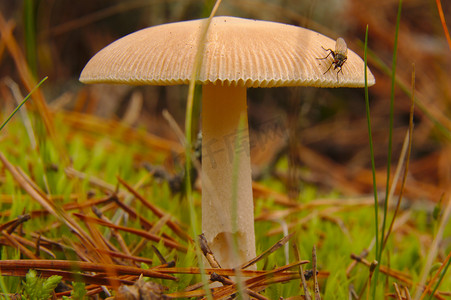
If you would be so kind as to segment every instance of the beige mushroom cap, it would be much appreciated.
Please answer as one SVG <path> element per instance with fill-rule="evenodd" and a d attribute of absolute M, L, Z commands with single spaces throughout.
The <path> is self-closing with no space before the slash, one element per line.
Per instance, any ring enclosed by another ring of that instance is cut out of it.
<path fill-rule="evenodd" d="M 337 69 L 332 68 L 326 73 L 333 59 L 331 54 L 326 60 L 317 60 L 329 54 L 322 48 L 334 50 L 336 41 L 309 29 L 274 22 L 253 20 L 231 17 L 214 17 L 210 26 L 206 41 L 202 64 L 198 77 L 198 83 L 210 83 L 224 85 L 254 87 L 304 86 L 325 87 L 364 87 L 364 61 L 355 53 L 348 49 L 347 58 L 337 79 Z M 96 54 L 87 64 L 81 74 L 80 81 L 87 83 L 122 83 L 140 85 L 169 85 L 188 84 L 192 73 L 202 25 L 205 20 L 192 20 L 155 26 L 132 33 L 114 42 Z M 368 68 L 368 86 L 373 85 L 376 81 Z"/>

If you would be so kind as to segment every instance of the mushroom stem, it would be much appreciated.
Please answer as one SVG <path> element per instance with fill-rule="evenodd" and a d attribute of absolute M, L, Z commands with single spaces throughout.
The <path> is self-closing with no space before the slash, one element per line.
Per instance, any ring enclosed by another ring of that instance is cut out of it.
<path fill-rule="evenodd" d="M 202 114 L 202 228 L 208 243 L 216 258 L 223 268 L 233 268 L 255 257 L 255 244 L 254 219 L 249 139 L 247 115 L 246 88 L 208 84 L 203 86 Z M 237 248 L 233 249 L 232 238 L 237 240 Z M 234 187 L 234 179 L 237 183 Z"/>

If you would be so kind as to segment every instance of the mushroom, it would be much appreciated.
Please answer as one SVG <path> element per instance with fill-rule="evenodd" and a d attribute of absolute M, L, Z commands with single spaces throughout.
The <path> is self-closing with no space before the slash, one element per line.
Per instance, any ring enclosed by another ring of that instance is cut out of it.
<path fill-rule="evenodd" d="M 332 55 L 326 60 L 317 60 L 327 54 L 324 49 L 335 49 L 335 41 L 319 33 L 300 27 L 273 22 L 230 17 L 214 17 L 207 32 L 201 66 L 197 76 L 197 83 L 202 85 L 202 230 L 212 251 L 223 268 L 235 267 L 255 257 L 254 219 L 249 141 L 248 137 L 246 89 L 252 87 L 308 86 L 321 87 L 364 87 L 364 63 L 356 53 L 348 49 L 346 62 L 340 66 L 340 74 L 336 74 L 336 70 L 325 72 L 334 61 Z M 87 83 L 119 83 L 135 85 L 173 85 L 188 84 L 193 70 L 202 26 L 205 19 L 165 24 L 147 28 L 128 35 L 114 42 L 96 54 L 87 64 L 81 74 L 80 81 Z M 230 242 L 232 237 L 237 238 L 238 254 L 234 256 Z M 368 86 L 376 82 L 368 69 Z M 238 167 L 234 169 L 234 163 L 238 161 Z M 235 179 L 238 185 L 232 186 Z"/>

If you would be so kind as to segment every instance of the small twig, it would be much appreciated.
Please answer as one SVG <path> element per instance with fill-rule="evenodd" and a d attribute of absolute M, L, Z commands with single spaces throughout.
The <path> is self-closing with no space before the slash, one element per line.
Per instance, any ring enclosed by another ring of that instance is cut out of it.
<path fill-rule="evenodd" d="M 287 235 L 277 242 L 267 250 L 262 253 L 253 259 L 240 266 L 240 269 L 244 269 L 254 264 L 260 260 L 266 257 L 281 247 L 286 243 L 293 237 L 294 233 L 290 233 L 292 234 Z"/>
<path fill-rule="evenodd" d="M 98 244 L 100 247 L 96 248 L 98 249 L 96 250 L 101 249 L 107 250 L 108 249 L 115 252 L 119 252 L 119 250 L 111 243 L 107 237 L 103 235 L 99 235 L 98 238 Z M 97 207 L 93 206 L 91 209 L 98 218 L 103 220 L 106 222 L 111 222 Z M 116 229 L 112 229 L 111 231 L 113 236 L 115 237 L 121 247 L 124 246 L 125 243 L 119 233 Z M 123 250 L 126 254 L 130 255 L 132 254 L 128 252 L 123 249 Z"/>
<path fill-rule="evenodd" d="M 234 283 L 233 281 L 229 279 L 227 281 L 227 278 L 218 274 L 214 272 L 210 275 L 210 280 L 213 282 L 219 282 L 223 284 L 224 286 L 226 285 L 230 285 Z"/>
<path fill-rule="evenodd" d="M 202 233 L 203 234 L 199 235 L 199 245 L 201 250 L 203 254 L 207 260 L 209 264 L 212 268 L 221 268 L 220 264 L 219 263 L 214 256 L 214 255 L 209 246 L 204 234 Z"/>
<path fill-rule="evenodd" d="M 65 172 L 69 177 L 76 178 L 84 180 L 88 180 L 91 185 L 96 186 L 101 189 L 104 190 L 108 191 L 112 193 L 115 193 L 116 188 L 114 185 L 110 184 L 99 178 L 93 176 L 89 176 L 86 174 L 75 169 L 73 168 L 69 167 L 65 169 Z"/>
<path fill-rule="evenodd" d="M 368 279 L 363 285 L 357 298 L 361 300 L 361 298 L 367 288 L 367 298 L 368 298 L 370 294 L 371 282 L 372 277 L 375 270 L 378 265 L 378 262 L 374 260 L 373 262 L 369 262 L 363 258 L 357 256 L 353 254 L 351 254 L 351 258 L 356 260 L 358 262 L 362 263 L 368 267 L 369 269 L 369 274 Z M 382 265 L 380 268 L 381 272 L 382 270 Z"/>
<path fill-rule="evenodd" d="M 104 274 L 106 272 L 113 271 L 118 275 L 134 275 L 138 276 L 142 274 L 144 276 L 172 280 L 177 280 L 177 278 L 171 275 L 165 274 L 157 268 L 149 269 L 144 269 L 136 267 L 126 266 L 111 264 L 96 263 L 64 260 L 41 260 L 0 260 L 0 269 L 4 272 L 8 272 L 8 274 L 15 274 L 15 272 L 23 271 L 27 272 L 31 268 L 45 270 L 65 270 L 67 271 L 78 270 L 86 272 L 95 272 Z"/>
<path fill-rule="evenodd" d="M 145 206 L 153 212 L 157 217 L 162 218 L 166 213 L 148 201 L 134 189 L 129 185 L 126 181 L 119 177 L 117 177 L 118 181 Z M 182 230 L 178 224 L 173 221 L 169 220 L 168 223 L 168 227 L 176 234 L 184 240 L 192 242 L 191 238 L 186 232 Z"/>
<path fill-rule="evenodd" d="M 59 220 L 63 222 L 82 240 L 86 247 L 90 250 L 95 251 L 95 241 L 89 236 L 86 233 L 70 216 L 60 209 L 54 205 L 54 203 L 49 199 L 39 190 L 38 190 L 31 184 L 29 183 L 33 181 L 16 167 L 10 163 L 2 153 L 0 153 L 0 159 L 5 167 L 6 167 L 13 177 L 24 190 L 36 201 Z"/>
<path fill-rule="evenodd" d="M 371 287 L 371 281 L 374 273 L 378 265 L 378 262 L 375 260 L 372 261 L 374 262 L 371 262 L 369 269 L 368 286 L 368 296 L 370 295 Z M 363 288 L 362 291 L 363 293 Z"/>
<path fill-rule="evenodd" d="M 442 6 L 440 0 L 436 0 L 435 3 L 436 1 L 437 8 L 444 33 L 448 43 L 448 45 L 451 51 L 451 39 L 450 34 L 447 27 L 446 22 L 445 16 L 443 12 Z"/>
<path fill-rule="evenodd" d="M 186 247 L 172 240 L 162 237 L 156 235 L 146 231 L 138 229 L 122 226 L 116 225 L 110 222 L 104 220 L 91 217 L 78 213 L 74 213 L 73 215 L 81 219 L 86 222 L 93 223 L 119 230 L 135 234 L 158 243 L 158 242 L 162 241 L 165 246 L 176 249 L 183 252 L 187 251 Z"/>
<path fill-rule="evenodd" d="M 303 269 L 302 265 L 300 265 L 299 268 L 299 272 L 301 279 L 302 286 L 304 291 L 304 296 L 305 300 L 311 300 L 311 298 L 310 294 L 308 290 L 307 284 Z M 300 261 L 300 256 L 299 249 L 297 245 L 297 243 L 293 243 L 293 247 L 296 260 Z"/>
<path fill-rule="evenodd" d="M 273 270 L 264 272 L 260 275 L 255 276 L 244 281 L 243 280 L 243 285 L 249 289 L 253 289 L 256 287 L 269 284 L 268 280 L 275 279 L 273 277 L 282 272 L 290 269 L 295 268 L 299 265 L 307 263 L 309 261 L 300 261 L 281 267 L 277 268 Z M 213 291 L 213 297 L 220 297 L 234 294 L 237 290 L 237 284 L 232 285 L 224 287 L 219 291 Z M 241 270 L 243 276 L 246 272 L 246 270 Z M 220 269 L 213 269 L 219 274 Z M 234 272 L 229 275 L 235 275 L 235 270 L 231 270 Z"/>
<path fill-rule="evenodd" d="M 21 224 L 29 220 L 32 217 L 28 214 L 24 214 L 26 215 L 21 215 L 14 219 L 0 225 L 0 231 L 7 229 L 7 233 L 10 234 L 12 234 L 17 227 Z"/>
<path fill-rule="evenodd" d="M 312 256 L 313 272 L 314 288 L 315 296 L 315 300 L 321 300 L 320 292 L 319 287 L 317 276 L 317 262 L 316 251 L 316 247 L 314 244 L 312 251 Z"/>
<path fill-rule="evenodd" d="M 41 235 L 39 235 L 37 240 L 36 241 L 35 255 L 38 257 L 41 255 L 39 255 L 40 253 L 40 247 Z"/>
<path fill-rule="evenodd" d="M 289 271 L 290 269 L 297 268 L 299 265 L 309 263 L 307 260 L 303 260 L 269 271 L 259 271 L 241 270 L 241 274 L 245 277 L 251 277 L 244 281 L 246 287 L 254 290 L 260 287 L 265 287 L 271 284 L 290 281 L 291 280 L 300 279 L 298 272 Z M 189 287 L 189 292 L 186 288 L 184 292 L 176 292 L 166 295 L 174 298 L 205 297 L 205 290 L 194 290 L 205 286 L 202 282 Z M 154 270 L 162 273 L 177 274 L 200 274 L 201 272 L 200 268 L 158 268 Z M 223 276 L 233 276 L 236 274 L 234 269 L 213 269 L 211 268 L 203 270 L 205 274 L 210 275 L 213 273 Z M 236 291 L 236 284 L 229 286 L 221 287 L 220 291 L 215 292 L 214 296 L 223 297 L 234 294 Z"/>
<path fill-rule="evenodd" d="M 347 267 L 346 271 L 346 275 L 349 279 L 351 271 L 354 269 L 358 262 L 357 260 L 353 260 L 349 266 Z M 368 256 L 369 252 L 369 250 L 367 249 L 363 249 L 359 256 L 357 257 L 362 258 L 366 258 Z"/>
<path fill-rule="evenodd" d="M 36 243 L 35 243 L 32 241 L 21 236 L 15 234 L 11 234 L 12 237 L 25 246 L 37 249 L 37 241 Z M 47 248 L 41 245 L 42 241 L 44 240 L 42 236 L 40 235 L 39 234 L 37 240 L 39 239 L 40 243 L 39 248 L 39 252 L 37 250 L 35 252 L 38 257 L 40 252 L 44 252 L 45 253 L 54 259 L 56 259 L 56 255 Z"/>
<path fill-rule="evenodd" d="M 157 222 L 149 231 L 150 234 L 154 234 L 156 235 L 164 225 L 165 224 L 169 221 L 170 216 L 169 213 L 158 220 Z M 137 255 L 142 249 L 146 246 L 147 240 L 143 238 L 139 242 L 134 248 L 132 251 L 132 253 Z M 173 239 L 164 233 L 162 235 L 163 237 L 168 239 L 173 240 Z"/>
<path fill-rule="evenodd" d="M 381 272 L 386 275 L 394 278 L 405 283 L 406 285 L 411 286 L 413 285 L 412 281 L 409 275 L 402 273 L 402 272 L 390 269 L 388 267 L 381 265 L 380 268 L 380 272 Z M 354 254 L 351 254 L 351 258 L 364 265 L 368 267 L 371 267 L 372 263 L 371 263 L 367 260 Z"/>
<path fill-rule="evenodd" d="M 34 253 L 29 250 L 11 235 L 4 231 L 1 231 L 0 234 L 4 236 L 11 246 L 17 248 L 22 254 L 31 259 L 38 259 L 38 258 Z"/>
<path fill-rule="evenodd" d="M 90 284 L 85 286 L 85 290 L 87 291 L 86 296 L 91 296 L 99 293 L 103 291 L 102 290 L 97 284 Z M 64 296 L 70 296 L 72 292 L 72 290 L 69 290 L 67 291 L 55 293 L 55 294 L 58 300 L 59 299 Z"/>
<path fill-rule="evenodd" d="M 132 254 L 129 249 L 127 245 L 127 244 L 122 236 L 118 231 L 119 230 L 112 230 L 111 232 L 113 236 L 117 241 L 120 247 L 125 254 L 131 256 Z"/>
<path fill-rule="evenodd" d="M 403 299 L 400 291 L 398 286 L 396 282 L 394 282 L 393 285 L 395 290 L 396 296 L 398 300 L 402 300 Z"/>
<path fill-rule="evenodd" d="M 161 264 L 167 264 L 167 262 L 163 255 L 161 253 L 155 246 L 156 245 L 152 245 L 152 248 L 160 261 Z"/>
<path fill-rule="evenodd" d="M 409 291 L 407 287 L 405 285 L 404 287 L 404 291 L 406 296 L 406 300 L 411 300 L 411 296 Z"/>
<path fill-rule="evenodd" d="M 128 260 L 136 262 L 142 262 L 150 265 L 153 263 L 152 259 L 144 258 L 146 257 L 141 257 L 125 254 L 112 250 L 102 249 L 98 249 L 99 252 L 107 254 L 110 256 L 119 258 L 124 260 Z"/>
<path fill-rule="evenodd" d="M 114 195 L 113 198 L 116 204 L 122 209 L 133 219 L 138 219 L 143 229 L 148 230 L 153 227 L 153 224 L 152 224 L 146 219 L 137 213 L 135 209 L 124 203 L 117 197 L 117 193 L 115 197 Z"/>
<path fill-rule="evenodd" d="M 358 296 L 356 292 L 353 284 L 350 284 L 349 287 L 349 298 L 347 299 L 351 300 L 354 299 L 358 299 Z"/>
<path fill-rule="evenodd" d="M 216 281 L 221 283 L 225 286 L 229 286 L 235 284 L 235 282 L 226 277 L 219 275 L 216 273 L 212 273 L 210 276 L 210 280 L 212 281 Z M 248 288 L 244 289 L 244 292 L 250 296 L 256 299 L 263 300 L 269 300 L 269 298 L 267 298 L 250 289 L 246 289 Z"/>

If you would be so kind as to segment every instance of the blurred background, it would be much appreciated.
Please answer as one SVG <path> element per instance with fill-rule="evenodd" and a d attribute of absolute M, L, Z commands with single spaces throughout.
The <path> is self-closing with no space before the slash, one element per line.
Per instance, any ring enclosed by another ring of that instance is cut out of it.
<path fill-rule="evenodd" d="M 207 17 L 215 2 L 194 0 L 103 0 L 81 1 L 57 0 L 0 0 L 2 35 L 11 32 L 36 79 L 49 77 L 43 88 L 46 101 L 54 112 L 64 110 L 124 121 L 131 126 L 142 127 L 161 138 L 177 141 L 173 130 L 162 116 L 162 111 L 167 109 L 183 129 L 187 88 L 183 86 L 161 87 L 134 87 L 114 85 L 84 85 L 78 82 L 78 77 L 85 64 L 96 52 L 120 37 L 146 27 L 164 23 Z M 250 89 L 248 93 L 254 178 L 258 179 L 274 176 L 283 183 L 291 196 L 296 197 L 302 184 L 311 183 L 327 191 L 336 190 L 345 195 L 355 195 L 372 192 L 371 166 L 364 95 L 364 89 L 273 88 L 269 89 Z M 406 192 L 408 199 L 438 201 L 443 193 L 449 189 L 451 178 L 451 55 L 440 20 L 436 4 L 433 0 L 404 0 L 399 35 L 392 164 L 394 170 L 408 129 L 412 71 L 415 64 L 415 94 L 417 101 L 415 107 L 413 148 Z M 391 76 L 385 68 L 391 68 L 394 45 L 395 25 L 398 0 L 224 0 L 217 14 L 274 21 L 306 27 L 324 34 L 334 39 L 341 36 L 347 41 L 348 47 L 363 57 L 363 42 L 367 25 L 369 29 L 369 48 L 374 55 L 369 55 L 369 66 L 376 78 L 376 85 L 369 89 L 374 145 L 379 188 L 384 189 L 387 157 Z M 0 45 L 0 110 L 11 111 L 16 104 L 10 88 L 9 79 L 17 83 L 24 94 L 28 94 L 16 63 L 2 38 Z M 445 18 L 451 24 L 451 1 L 442 1 Z M 288 169 L 272 168 L 279 159 L 287 159 Z"/>

